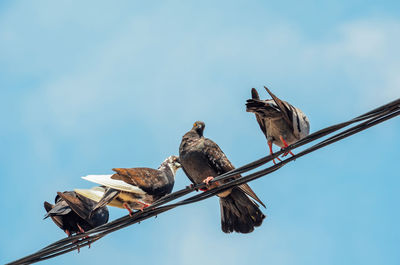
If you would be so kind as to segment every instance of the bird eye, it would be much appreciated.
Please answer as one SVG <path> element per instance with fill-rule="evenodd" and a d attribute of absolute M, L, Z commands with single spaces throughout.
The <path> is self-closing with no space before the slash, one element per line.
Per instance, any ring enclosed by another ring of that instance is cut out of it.
<path fill-rule="evenodd" d="M 198 125 L 195 123 L 192 125 L 195 127 Z"/>

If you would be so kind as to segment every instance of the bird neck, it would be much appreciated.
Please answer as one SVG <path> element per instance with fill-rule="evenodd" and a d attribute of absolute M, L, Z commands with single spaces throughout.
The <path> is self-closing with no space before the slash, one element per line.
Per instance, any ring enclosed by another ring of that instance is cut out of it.
<path fill-rule="evenodd" d="M 172 177 L 175 176 L 176 170 L 168 161 L 166 161 L 162 163 L 158 169 L 159 170 L 165 172 L 167 176 L 171 176 L 172 174 Z"/>
<path fill-rule="evenodd" d="M 199 139 L 204 136 L 197 131 L 192 129 L 183 136 L 183 139 L 188 140 L 195 140 Z"/>

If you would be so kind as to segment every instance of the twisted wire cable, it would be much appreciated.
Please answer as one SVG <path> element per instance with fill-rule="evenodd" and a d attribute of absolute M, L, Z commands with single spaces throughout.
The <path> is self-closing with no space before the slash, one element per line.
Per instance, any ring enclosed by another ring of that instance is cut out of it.
<path fill-rule="evenodd" d="M 142 211 L 137 211 L 131 216 L 125 216 L 81 234 L 76 235 L 62 239 L 47 246 L 37 252 L 7 264 L 30 264 L 59 256 L 90 244 L 113 232 L 155 216 L 177 207 L 194 203 L 209 198 L 234 187 L 254 180 L 269 174 L 279 169 L 288 163 L 326 146 L 336 142 L 400 115 L 400 98 L 389 103 L 368 112 L 351 120 L 334 125 L 315 132 L 291 145 L 277 152 L 215 177 L 210 183 L 218 181 L 222 184 L 217 187 L 181 200 L 174 203 L 169 203 L 191 193 L 205 187 L 204 183 L 189 186 L 185 188 L 165 196 Z M 333 135 L 328 138 L 320 141 L 315 144 L 284 160 L 274 165 L 261 169 L 259 168 L 280 155 L 294 149 L 318 140 L 329 135 Z M 351 125 L 354 125 L 349 128 L 334 134 L 334 133 Z M 256 169 L 260 169 L 252 173 L 248 172 Z"/>

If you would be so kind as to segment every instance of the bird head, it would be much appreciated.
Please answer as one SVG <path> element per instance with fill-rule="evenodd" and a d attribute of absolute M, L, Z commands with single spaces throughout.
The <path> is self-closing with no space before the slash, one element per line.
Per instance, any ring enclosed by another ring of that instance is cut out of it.
<path fill-rule="evenodd" d="M 192 130 L 194 131 L 201 136 L 203 136 L 203 132 L 205 127 L 205 123 L 201 121 L 196 121 L 193 125 Z"/>
<path fill-rule="evenodd" d="M 178 157 L 173 155 L 174 156 L 169 156 L 162 164 L 162 165 L 165 164 L 170 167 L 170 168 L 174 174 L 175 174 L 178 169 L 181 168 L 181 163 L 180 165 L 179 159 Z"/>

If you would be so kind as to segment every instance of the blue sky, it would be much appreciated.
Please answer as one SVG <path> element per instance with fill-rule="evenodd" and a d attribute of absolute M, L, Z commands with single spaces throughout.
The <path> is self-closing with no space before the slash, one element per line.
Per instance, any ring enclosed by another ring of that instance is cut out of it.
<path fill-rule="evenodd" d="M 265 97 L 262 85 L 268 85 L 275 94 L 301 108 L 309 116 L 312 131 L 354 117 L 400 96 L 400 5 L 398 1 L 221 1 L 153 1 L 149 4 L 136 1 L 0 1 L 0 116 L 3 127 L 0 131 L 1 217 L 0 263 L 27 255 L 65 236 L 50 220 L 43 220 L 43 200 L 54 201 L 55 192 L 93 186 L 79 177 L 88 174 L 106 174 L 114 167 L 157 167 L 168 155 L 177 154 L 181 137 L 197 119 L 206 122 L 205 135 L 217 142 L 234 164 L 238 166 L 264 156 L 267 151 L 266 142 L 253 116 L 245 112 L 244 104 L 254 86 Z M 397 118 L 297 160 L 271 175 L 250 184 L 267 206 L 264 211 L 268 217 L 260 228 L 247 235 L 225 234 L 220 231 L 219 207 L 217 198 L 174 210 L 142 223 L 113 233 L 79 254 L 75 252 L 44 262 L 44 264 L 86 264 L 93 261 L 102 264 L 125 260 L 136 263 L 183 264 L 241 264 L 398 264 L 400 239 L 398 202 L 400 198 L 398 164 L 400 122 Z M 183 172 L 179 170 L 175 189 L 180 189 L 189 183 Z M 119 209 L 111 209 L 111 217 L 115 219 L 127 213 Z"/>

